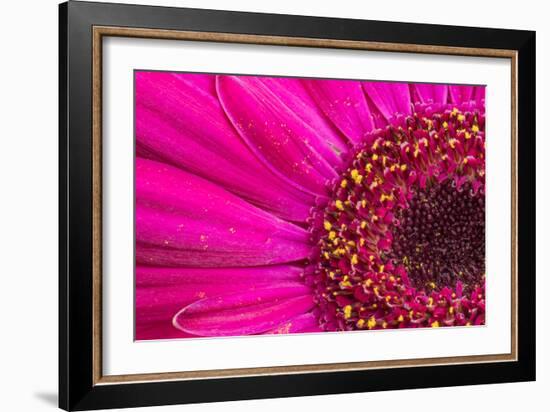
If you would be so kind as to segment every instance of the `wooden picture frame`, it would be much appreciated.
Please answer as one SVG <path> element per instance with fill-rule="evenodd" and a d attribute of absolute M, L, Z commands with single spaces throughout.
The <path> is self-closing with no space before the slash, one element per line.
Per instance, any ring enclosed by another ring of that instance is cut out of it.
<path fill-rule="evenodd" d="M 66 410 L 80 410 L 326 394 L 523 381 L 535 380 L 535 32 L 524 31 L 280 15 L 70 1 L 60 5 L 59 45 L 60 129 L 60 161 L 59 334 L 59 406 Z M 105 37 L 135 38 L 374 51 L 497 58 L 511 61 L 511 187 L 511 240 L 510 353 L 372 361 L 115 375 L 103 374 L 102 333 L 102 183 L 110 177 L 102 173 L 102 43 Z"/>

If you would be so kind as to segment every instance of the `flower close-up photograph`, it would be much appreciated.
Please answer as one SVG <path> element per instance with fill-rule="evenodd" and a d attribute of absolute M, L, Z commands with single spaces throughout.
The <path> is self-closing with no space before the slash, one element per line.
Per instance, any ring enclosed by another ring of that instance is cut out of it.
<path fill-rule="evenodd" d="M 544 2 L 531 0 L 494 3 L 471 0 L 445 4 L 434 0 L 377 2 L 297 0 L 31 0 L 2 4 L 2 100 L 2 203 L 0 217 L 2 256 L 2 367 L 0 411 L 113 411 L 244 412 L 392 410 L 462 412 L 466 409 L 507 411 L 545 404 L 550 372 L 546 261 L 550 220 L 548 113 L 550 109 L 550 28 Z"/>
<path fill-rule="evenodd" d="M 136 340 L 222 336 L 484 325 L 485 319 L 485 88 L 481 86 L 287 78 L 137 71 L 135 75 L 135 140 Z"/>

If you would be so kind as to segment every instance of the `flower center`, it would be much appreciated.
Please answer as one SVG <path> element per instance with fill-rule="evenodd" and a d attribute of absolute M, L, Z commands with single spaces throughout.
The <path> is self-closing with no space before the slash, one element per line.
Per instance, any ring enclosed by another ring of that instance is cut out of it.
<path fill-rule="evenodd" d="M 391 250 L 387 255 L 396 265 L 402 262 L 407 271 L 411 285 L 418 289 L 425 288 L 440 289 L 446 286 L 455 288 L 457 282 L 461 281 L 465 289 L 481 282 L 480 278 L 485 272 L 485 196 L 473 194 L 470 183 L 465 183 L 458 191 L 449 180 L 440 184 L 415 192 L 406 209 L 400 209 L 396 215 L 400 224 L 392 228 L 393 240 Z"/>
<path fill-rule="evenodd" d="M 436 112 L 431 106 L 417 106 L 414 116 L 398 118 L 393 125 L 371 132 L 355 150 L 348 167 L 332 185 L 331 200 L 313 213 L 310 228 L 318 247 L 305 272 L 306 282 L 314 288 L 319 323 L 325 330 L 345 330 L 483 324 L 485 317 L 485 201 L 484 194 L 485 140 L 483 107 L 464 106 L 459 108 L 441 105 Z"/>

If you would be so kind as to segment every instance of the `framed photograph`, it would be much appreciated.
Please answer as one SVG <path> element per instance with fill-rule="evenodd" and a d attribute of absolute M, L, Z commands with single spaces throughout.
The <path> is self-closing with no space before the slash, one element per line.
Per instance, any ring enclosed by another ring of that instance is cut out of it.
<path fill-rule="evenodd" d="M 523 31 L 69 1 L 60 5 L 60 383 L 60 408 L 79 410 L 535 380 L 535 32 Z"/>

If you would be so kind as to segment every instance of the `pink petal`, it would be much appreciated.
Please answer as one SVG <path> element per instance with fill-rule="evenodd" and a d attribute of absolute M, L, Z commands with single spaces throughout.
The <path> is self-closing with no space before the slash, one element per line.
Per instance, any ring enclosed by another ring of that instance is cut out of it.
<path fill-rule="evenodd" d="M 386 82 L 362 82 L 363 88 L 367 96 L 387 121 L 392 121 L 396 116 L 401 115 L 405 116 L 411 114 L 411 100 L 409 88 L 406 83 Z"/>
<path fill-rule="evenodd" d="M 182 268 L 139 266 L 136 269 L 136 288 L 147 287 L 161 287 L 182 285 L 186 285 L 193 288 L 205 285 L 220 285 L 223 287 L 234 284 L 242 285 L 247 284 L 254 285 L 258 283 L 269 283 L 295 281 L 300 280 L 303 272 L 303 268 L 299 266 L 287 265 L 273 265 L 269 266 L 238 268 Z"/>
<path fill-rule="evenodd" d="M 319 140 L 314 130 L 301 120 L 299 116 L 282 103 L 273 92 L 262 81 L 255 77 L 217 76 L 217 90 L 223 107 L 231 122 L 254 153 L 275 173 L 290 184 L 314 194 L 322 196 L 326 194 L 326 181 L 337 176 L 333 166 L 315 149 Z"/>
<path fill-rule="evenodd" d="M 251 266 L 282 263 L 301 260 L 310 255 L 309 235 L 307 231 L 257 208 L 210 182 L 171 166 L 150 160 L 136 158 L 136 261 L 142 264 L 164 266 L 218 267 L 223 266 Z"/>
<path fill-rule="evenodd" d="M 469 86 L 457 85 L 455 86 L 449 86 L 449 90 L 450 94 L 451 102 L 456 104 L 473 101 L 480 103 L 485 99 L 485 86 Z"/>
<path fill-rule="evenodd" d="M 182 331 L 174 327 L 170 319 L 162 319 L 160 322 L 158 319 L 150 318 L 144 318 L 138 323 L 136 323 L 135 338 L 137 341 L 146 340 L 171 339 L 194 337 L 197 336 Z"/>
<path fill-rule="evenodd" d="M 346 80 L 302 80 L 319 106 L 338 128 L 353 143 L 357 143 L 361 141 L 367 132 L 371 131 L 374 127 L 372 117 L 359 82 Z"/>
<path fill-rule="evenodd" d="M 217 183 L 260 207 L 270 211 L 285 219 L 296 221 L 304 221 L 309 214 L 309 210 L 315 199 L 278 178 L 263 165 L 244 144 L 227 119 L 215 94 L 215 76 L 187 74 L 183 75 L 152 72 L 137 72 L 136 77 L 136 150 L 139 155 L 156 160 L 162 160 Z"/>
<path fill-rule="evenodd" d="M 276 327 L 280 324 L 309 311 L 314 305 L 310 289 L 302 284 L 296 283 L 274 288 L 260 289 L 253 291 L 200 300 L 182 309 L 174 318 L 174 325 L 185 332 L 201 336 L 222 336 L 255 334 L 264 332 Z"/>
<path fill-rule="evenodd" d="M 300 315 L 280 325 L 271 331 L 267 332 L 269 334 L 279 334 L 296 333 L 319 332 L 323 332 L 319 325 L 317 318 L 313 315 L 314 314 L 310 312 L 305 314 Z"/>
<path fill-rule="evenodd" d="M 412 84 L 415 90 L 420 99 L 421 103 L 429 104 L 430 103 L 446 103 L 448 96 L 448 85 L 424 84 Z"/>
<path fill-rule="evenodd" d="M 202 298 L 255 290 L 259 288 L 274 287 L 300 281 L 303 268 L 285 265 L 245 268 L 168 268 L 137 266 L 136 271 L 136 290 L 135 294 L 136 316 L 136 333 L 137 339 L 161 339 L 185 337 L 185 333 L 175 328 L 172 324 L 172 318 L 181 308 Z"/>
<path fill-rule="evenodd" d="M 342 154 L 346 153 L 348 149 L 346 143 L 346 139 L 323 114 L 300 80 L 288 78 L 258 77 L 257 79 L 266 86 L 281 103 L 288 107 L 289 110 L 297 115 L 307 126 L 314 131 L 314 137 L 309 143 L 314 147 L 315 151 L 319 154 L 331 164 L 337 166 L 341 166 L 343 161 Z"/>

